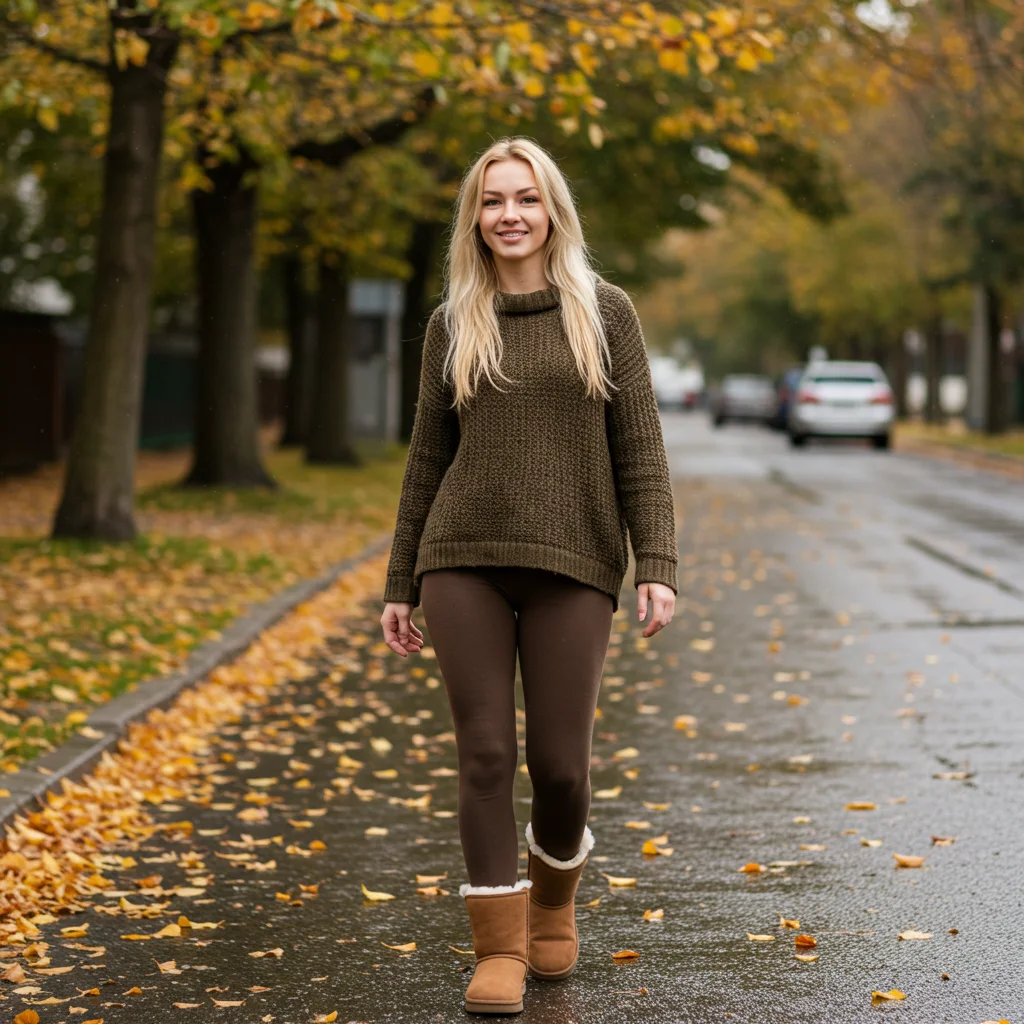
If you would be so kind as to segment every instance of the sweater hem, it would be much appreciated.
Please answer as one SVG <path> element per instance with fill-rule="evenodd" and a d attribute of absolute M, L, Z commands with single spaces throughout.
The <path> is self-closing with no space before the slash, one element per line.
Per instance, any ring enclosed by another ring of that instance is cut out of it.
<path fill-rule="evenodd" d="M 555 546 L 535 542 L 481 540 L 477 541 L 438 541 L 421 544 L 414 572 L 415 584 L 418 590 L 423 573 L 435 569 L 482 566 L 494 567 L 503 566 L 544 569 L 565 575 L 610 595 L 613 601 L 613 611 L 618 609 L 618 600 L 626 569 L 611 566 L 597 559 Z"/>

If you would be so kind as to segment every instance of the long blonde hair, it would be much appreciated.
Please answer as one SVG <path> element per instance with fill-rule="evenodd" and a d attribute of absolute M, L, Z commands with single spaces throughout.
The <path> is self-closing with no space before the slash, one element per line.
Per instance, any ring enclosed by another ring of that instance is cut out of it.
<path fill-rule="evenodd" d="M 478 227 L 484 175 L 490 163 L 521 158 L 532 167 L 540 195 L 549 214 L 550 226 L 545 248 L 545 275 L 559 292 L 562 322 L 588 397 L 610 398 L 610 355 L 595 288 L 601 278 L 593 268 L 569 184 L 551 156 L 533 140 L 523 137 L 508 137 L 497 140 L 480 156 L 464 176 L 458 194 L 455 217 L 444 262 L 446 284 L 443 305 L 445 324 L 451 342 L 445 360 L 445 376 L 453 382 L 454 406 L 460 406 L 474 394 L 482 374 L 499 390 L 493 375 L 514 384 L 500 369 L 502 345 L 494 302 L 499 283 L 492 255 Z"/>

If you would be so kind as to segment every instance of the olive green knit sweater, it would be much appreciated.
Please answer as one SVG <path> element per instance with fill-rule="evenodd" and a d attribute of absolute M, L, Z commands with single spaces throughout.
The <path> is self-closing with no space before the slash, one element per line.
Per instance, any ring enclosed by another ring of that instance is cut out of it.
<path fill-rule="evenodd" d="M 612 357 L 611 381 L 618 386 L 610 401 L 588 397 L 563 329 L 557 289 L 497 294 L 495 301 L 503 347 L 502 370 L 516 384 L 499 380 L 500 392 L 483 376 L 474 397 L 458 413 L 452 409 L 453 387 L 441 374 L 448 340 L 441 309 L 435 310 L 427 326 L 416 412 L 383 599 L 419 605 L 421 574 L 432 569 L 473 566 L 518 566 L 553 570 L 609 593 L 615 607 L 628 562 L 627 527 L 636 562 L 635 583 L 660 582 L 677 591 L 677 554 L 672 493 L 658 410 L 639 319 L 625 291 L 601 280 L 596 289 Z"/>

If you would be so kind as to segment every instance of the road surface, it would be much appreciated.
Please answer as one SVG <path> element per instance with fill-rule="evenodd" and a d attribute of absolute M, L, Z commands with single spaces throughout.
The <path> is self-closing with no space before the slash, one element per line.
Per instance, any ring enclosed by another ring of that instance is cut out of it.
<path fill-rule="evenodd" d="M 576 975 L 562 984 L 528 983 L 523 1021 L 533 1024 L 709 1024 L 842 1024 L 876 1019 L 957 1024 L 1024 1019 L 1024 814 L 1024 484 L 952 465 L 838 442 L 791 452 L 782 436 L 753 428 L 709 429 L 703 415 L 668 412 L 663 421 L 680 516 L 681 588 L 674 622 L 647 643 L 640 637 L 630 573 L 613 630 L 594 741 L 592 827 L 597 843 L 580 888 L 581 957 Z M 91 912 L 87 944 L 106 948 L 98 961 L 45 925 L 52 964 L 75 964 L 72 973 L 35 979 L 39 994 L 69 1001 L 39 1008 L 43 1024 L 101 1018 L 108 1024 L 154 1020 L 304 1023 L 336 1011 L 338 1023 L 421 1024 L 461 1020 L 471 934 L 457 887 L 465 879 L 456 830 L 454 750 L 446 704 L 431 655 L 402 662 L 378 642 L 380 604 L 372 601 L 308 679 L 294 682 L 273 706 L 213 736 L 197 754 L 209 767 L 203 800 L 155 809 L 160 821 L 192 820 L 193 834 L 146 841 L 133 867 L 106 873 L 137 905 L 164 902 L 135 883 L 159 871 L 164 892 L 191 879 L 197 894 L 173 897 L 158 921 Z M 153 932 L 180 913 L 221 927 L 148 941 L 120 939 L 125 932 Z M 524 825 L 530 784 L 523 773 L 517 783 L 518 812 Z M 906 995 L 873 1006 L 873 990 Z M 919 867 L 898 867 L 895 856 L 925 858 Z M 643 856 L 647 839 L 670 854 Z M 636 878 L 636 885 L 612 886 L 607 878 Z M 365 899 L 361 887 L 395 899 Z M 434 884 L 449 895 L 418 895 Z"/>

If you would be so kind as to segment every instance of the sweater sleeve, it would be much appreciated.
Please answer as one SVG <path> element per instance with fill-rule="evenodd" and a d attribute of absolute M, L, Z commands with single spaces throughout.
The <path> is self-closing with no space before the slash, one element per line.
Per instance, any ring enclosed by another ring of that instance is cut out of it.
<path fill-rule="evenodd" d="M 636 562 L 634 585 L 646 582 L 662 582 L 678 594 L 677 572 L 678 559 L 672 489 L 657 402 L 654 391 L 650 367 L 639 319 L 626 293 L 613 286 L 612 301 L 607 304 L 606 325 L 613 359 L 612 380 L 618 386 L 606 406 L 607 433 L 617 488 Z"/>
<path fill-rule="evenodd" d="M 458 416 L 450 407 L 451 389 L 443 383 L 443 365 L 446 352 L 446 333 L 440 308 L 431 315 L 425 335 L 417 404 L 397 515 L 383 598 L 385 602 L 410 602 L 415 608 L 419 603 L 419 588 L 415 585 L 414 572 L 420 540 L 427 517 L 442 480 L 455 455 L 459 440 Z"/>

